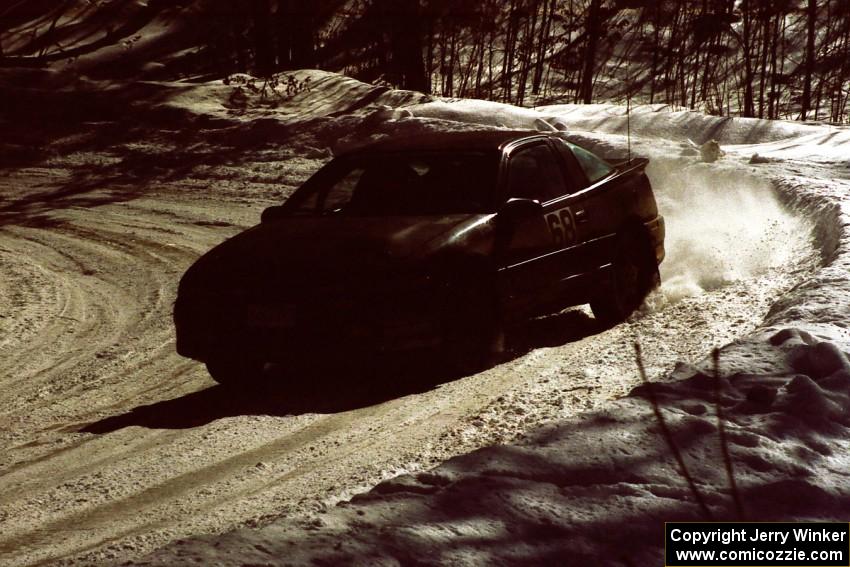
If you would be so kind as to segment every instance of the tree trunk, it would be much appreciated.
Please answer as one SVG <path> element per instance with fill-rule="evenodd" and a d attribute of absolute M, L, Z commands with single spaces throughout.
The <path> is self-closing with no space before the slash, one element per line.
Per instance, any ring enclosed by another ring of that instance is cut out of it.
<path fill-rule="evenodd" d="M 270 8 L 268 0 L 252 0 L 251 8 L 252 12 L 252 40 L 254 52 L 254 63 L 257 75 L 261 77 L 267 77 L 271 75 L 275 67 L 270 25 Z"/>
<path fill-rule="evenodd" d="M 521 58 L 520 76 L 517 95 L 517 104 L 522 105 L 524 100 L 527 82 L 531 67 L 531 58 L 534 51 L 534 43 L 537 20 L 537 4 L 532 9 L 530 18 L 526 22 L 525 31 L 523 35 Z"/>
<path fill-rule="evenodd" d="M 385 0 L 384 5 L 386 20 L 390 27 L 391 73 L 394 77 L 396 82 L 401 88 L 426 92 L 430 87 L 422 57 L 423 47 L 422 30 L 420 24 L 421 18 L 419 0 Z"/>
<path fill-rule="evenodd" d="M 807 17 L 807 36 L 805 66 L 805 73 L 802 98 L 800 119 L 805 121 L 811 106 L 811 94 L 812 78 L 815 62 L 815 30 L 817 14 L 817 5 L 816 0 L 808 0 Z"/>
<path fill-rule="evenodd" d="M 464 97 L 469 97 L 468 92 L 470 80 L 472 76 L 473 69 L 477 63 L 478 59 L 478 53 L 479 49 L 483 49 L 483 43 L 477 38 L 473 38 L 472 50 L 466 62 L 466 66 L 463 72 L 461 84 L 459 92 L 459 96 Z"/>
<path fill-rule="evenodd" d="M 484 64 L 484 52 L 485 48 L 484 43 L 484 32 L 479 30 L 480 34 L 479 43 L 480 41 L 480 48 L 478 52 L 478 56 L 476 73 L 474 97 L 481 98 L 481 88 L 483 76 Z"/>
<path fill-rule="evenodd" d="M 551 30 L 551 22 L 555 7 L 555 0 L 548 1 L 544 0 L 544 10 L 540 28 L 540 36 L 538 40 L 538 46 L 532 85 L 532 94 L 536 95 L 540 94 L 541 84 L 543 79 L 545 58 Z"/>
<path fill-rule="evenodd" d="M 759 99 L 758 118 L 764 118 L 764 98 L 767 73 L 767 56 L 770 45 L 769 23 L 770 21 L 769 14 L 763 14 L 762 31 L 761 37 L 762 37 L 760 57 L 761 61 L 760 69 L 761 69 L 759 84 Z M 767 10 L 767 6 L 763 9 Z"/>
<path fill-rule="evenodd" d="M 457 64 L 459 45 L 458 33 L 458 28 L 452 28 L 450 44 L 447 82 L 448 88 L 448 96 L 451 97 L 455 96 L 454 83 L 454 75 Z"/>
<path fill-rule="evenodd" d="M 593 100 L 593 82 L 596 64 L 596 52 L 598 45 L 601 28 L 601 0 L 591 0 L 587 20 L 587 28 L 588 37 L 586 47 L 584 68 L 582 74 L 581 99 L 584 104 L 591 104 Z"/>
<path fill-rule="evenodd" d="M 495 29 L 491 28 L 489 33 L 488 50 L 488 98 L 492 100 L 494 95 L 494 68 L 495 46 Z"/>
<path fill-rule="evenodd" d="M 845 20 L 843 23 L 844 32 L 841 44 L 841 52 L 846 53 L 850 50 L 850 14 L 844 13 L 843 16 Z M 841 86 L 850 79 L 850 62 L 848 62 L 848 58 L 844 58 L 840 68 L 838 80 L 839 92 L 841 92 Z M 834 120 L 840 123 L 846 112 L 848 99 L 850 99 L 850 95 L 844 96 L 840 103 L 838 116 Z M 848 84 L 848 90 L 850 90 L 850 84 Z"/>
<path fill-rule="evenodd" d="M 666 52 L 665 79 L 665 90 L 666 104 L 674 105 L 676 101 L 677 91 L 677 65 L 674 56 L 674 46 L 679 45 L 680 40 L 678 32 L 680 28 L 681 9 L 677 7 L 671 23 L 671 30 Z M 679 54 L 684 53 L 680 45 Z"/>
<path fill-rule="evenodd" d="M 743 29 L 742 44 L 744 64 L 744 84 L 743 117 L 754 117 L 754 105 L 753 84 L 754 76 L 752 65 L 752 30 L 750 4 L 750 0 L 743 0 L 741 7 L 743 22 Z"/>
<path fill-rule="evenodd" d="M 649 103 L 653 105 L 654 101 L 656 88 L 656 76 L 659 60 L 659 52 L 661 48 L 660 41 L 661 36 L 660 32 L 661 24 L 661 2 L 654 2 L 654 11 L 652 20 L 653 30 L 653 41 L 650 80 L 650 94 Z"/>
<path fill-rule="evenodd" d="M 278 31 L 277 35 L 278 43 L 278 65 L 285 69 L 313 68 L 316 64 L 315 41 L 314 35 L 316 26 L 312 3 L 296 0 L 279 0 L 278 9 Z"/>
<path fill-rule="evenodd" d="M 427 41 L 425 67 L 425 72 L 427 80 L 428 89 L 427 92 L 430 93 L 433 88 L 434 53 L 434 40 L 435 34 L 434 25 L 435 17 L 433 13 L 429 13 L 427 20 Z"/>
<path fill-rule="evenodd" d="M 516 0 L 511 0 L 508 18 L 508 29 L 506 33 L 502 70 L 502 102 L 510 102 L 512 97 L 513 72 L 518 22 L 518 14 L 516 8 Z"/>

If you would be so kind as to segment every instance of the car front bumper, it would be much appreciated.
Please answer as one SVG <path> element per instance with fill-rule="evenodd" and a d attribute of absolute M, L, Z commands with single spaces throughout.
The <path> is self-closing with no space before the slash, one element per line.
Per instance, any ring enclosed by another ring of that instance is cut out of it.
<path fill-rule="evenodd" d="M 390 352 L 430 346 L 439 343 L 440 331 L 439 311 L 432 298 L 433 294 L 408 292 L 371 295 L 341 293 L 321 301 L 306 299 L 292 301 L 279 299 L 260 301 L 246 301 L 209 293 L 197 293 L 181 295 L 175 304 L 174 315 L 178 354 L 205 362 L 214 357 L 236 353 L 269 362 L 281 362 L 300 356 L 353 355 L 370 352 Z"/>

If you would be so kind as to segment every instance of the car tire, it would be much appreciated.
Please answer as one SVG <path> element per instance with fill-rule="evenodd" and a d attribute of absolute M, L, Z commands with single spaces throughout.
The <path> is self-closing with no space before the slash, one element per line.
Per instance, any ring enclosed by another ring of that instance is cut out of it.
<path fill-rule="evenodd" d="M 618 238 L 613 262 L 609 277 L 602 287 L 604 291 L 590 302 L 590 307 L 595 317 L 605 328 L 624 322 L 633 312 L 639 308 L 649 293 L 661 283 L 657 264 L 647 238 L 637 231 L 631 231 Z"/>
<path fill-rule="evenodd" d="M 452 279 L 446 286 L 442 310 L 442 342 L 444 359 L 452 371 L 468 374 L 477 372 L 487 367 L 492 361 L 503 333 L 500 315 L 494 287 L 488 283 L 486 279 L 478 277 Z"/>
<path fill-rule="evenodd" d="M 211 377 L 219 384 L 229 386 L 237 384 L 247 384 L 258 381 L 262 376 L 264 367 L 264 363 L 251 359 L 241 357 L 237 355 L 212 359 L 206 362 L 206 367 Z"/>

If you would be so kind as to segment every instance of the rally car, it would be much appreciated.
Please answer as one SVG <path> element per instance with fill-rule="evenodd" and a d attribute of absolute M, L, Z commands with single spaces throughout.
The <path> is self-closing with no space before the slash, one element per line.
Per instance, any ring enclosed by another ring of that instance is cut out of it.
<path fill-rule="evenodd" d="M 658 266 L 664 256 L 664 226 L 645 170 L 645 158 L 612 165 L 560 134 L 502 130 L 446 133 L 383 141 L 334 158 L 300 187 L 285 203 L 264 210 L 260 224 L 220 244 L 199 259 L 182 277 L 174 310 L 178 353 L 204 362 L 213 378 L 220 383 L 244 382 L 259 376 L 265 364 L 309 353 L 325 357 L 378 353 L 425 347 L 441 347 L 447 359 L 476 360 L 487 353 L 500 329 L 527 318 L 587 303 L 601 324 L 613 325 L 629 316 L 659 281 Z"/>

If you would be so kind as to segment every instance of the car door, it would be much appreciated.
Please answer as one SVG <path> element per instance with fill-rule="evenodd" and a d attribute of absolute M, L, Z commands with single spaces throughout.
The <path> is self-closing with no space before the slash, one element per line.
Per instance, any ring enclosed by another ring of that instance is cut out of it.
<path fill-rule="evenodd" d="M 559 157 L 545 138 L 540 138 L 509 149 L 505 171 L 505 200 L 516 198 L 533 199 L 541 204 L 541 214 L 517 221 L 503 250 L 503 267 L 509 286 L 511 298 L 519 308 L 549 301 L 558 294 L 558 282 L 565 277 L 565 252 L 574 247 L 577 241 L 575 222 L 570 205 L 562 199 L 572 191 Z"/>
<path fill-rule="evenodd" d="M 616 170 L 606 162 L 581 147 L 559 138 L 553 138 L 551 142 L 561 156 L 567 175 L 573 183 L 574 191 L 562 200 L 563 205 L 569 207 L 573 214 L 576 242 L 582 245 L 573 252 L 569 267 L 573 271 L 573 275 L 590 274 L 609 263 L 611 259 L 617 228 L 623 224 L 630 208 L 628 203 L 623 202 L 623 192 L 617 190 L 615 184 L 610 181 L 615 178 Z"/>

